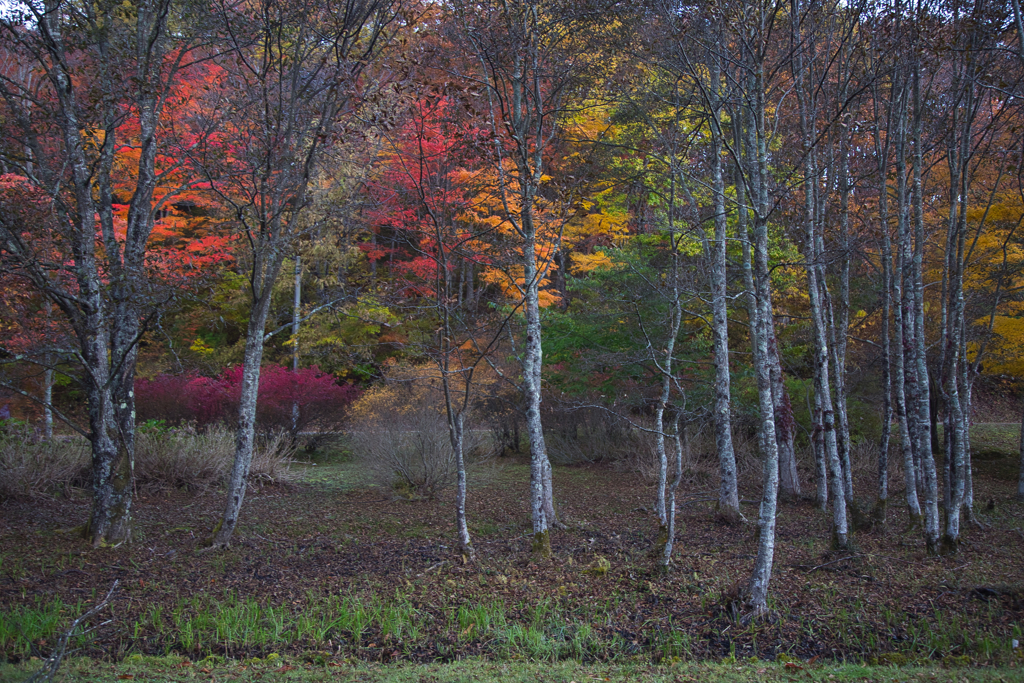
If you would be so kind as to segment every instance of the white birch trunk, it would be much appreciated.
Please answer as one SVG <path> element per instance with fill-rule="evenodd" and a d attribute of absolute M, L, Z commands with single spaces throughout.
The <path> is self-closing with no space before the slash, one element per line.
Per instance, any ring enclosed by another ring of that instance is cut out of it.
<path fill-rule="evenodd" d="M 718 504 L 718 514 L 732 524 L 742 520 L 739 505 L 736 466 L 731 427 L 731 402 L 727 296 L 727 223 L 722 155 L 724 136 L 721 121 L 721 70 L 717 57 L 712 59 L 710 82 L 712 118 L 712 190 L 714 197 L 714 246 L 711 250 L 705 241 L 705 251 L 710 257 L 711 268 L 714 365 L 715 369 L 715 391 L 714 418 L 716 449 L 718 456 L 720 480 Z M 674 318 L 673 344 L 681 321 L 681 310 Z M 675 306 L 680 306 L 678 284 L 675 293 Z M 725 48 L 719 40 L 718 50 Z"/>
<path fill-rule="evenodd" d="M 661 556 L 661 566 L 665 572 L 670 566 L 675 546 L 674 542 L 676 531 L 676 495 L 682 476 L 683 440 L 685 435 L 680 429 L 680 416 L 677 412 L 674 422 L 673 438 L 674 454 L 674 468 L 673 478 L 668 487 L 666 503 L 666 516 L 667 520 L 666 541 Z"/>
<path fill-rule="evenodd" d="M 765 361 L 769 353 L 767 317 L 771 315 L 770 279 L 768 268 L 767 225 L 762 218 L 758 217 L 755 227 L 755 267 L 758 289 L 758 318 L 755 322 L 755 341 L 758 359 L 755 366 L 758 388 L 758 402 L 760 414 L 760 441 L 764 464 L 763 490 L 758 519 L 758 550 L 749 586 L 749 603 L 752 609 L 752 616 L 759 616 L 767 612 L 767 599 L 774 557 L 776 516 L 778 493 L 778 450 L 775 431 L 774 406 L 769 364 Z M 759 157 L 764 157 L 763 150 L 758 149 Z"/>
<path fill-rule="evenodd" d="M 936 552 L 939 538 L 938 484 L 931 440 L 931 424 L 924 316 L 924 286 L 923 263 L 924 237 L 922 170 L 923 158 L 922 119 L 922 102 L 920 90 L 920 60 L 915 58 L 912 87 L 913 99 L 913 140 L 914 144 L 912 192 L 915 240 L 913 262 L 914 292 L 914 345 L 913 355 L 916 365 L 918 401 L 916 414 L 917 422 L 914 437 L 915 450 L 919 455 L 923 470 L 925 487 L 925 540 L 929 552 Z M 959 287 L 959 320 L 963 321 L 962 272 Z M 956 405 L 951 407 L 947 401 L 947 410 L 951 410 L 962 420 L 958 395 L 954 400 Z M 955 354 L 959 356 L 959 332 L 953 336 L 957 341 Z M 954 367 L 953 383 L 954 391 L 958 380 Z"/>
<path fill-rule="evenodd" d="M 838 321 L 830 303 L 830 339 L 833 352 L 833 366 L 837 417 L 837 440 L 840 458 L 843 465 L 845 493 L 848 505 L 854 503 L 853 482 L 851 460 L 851 443 L 847 401 L 846 365 L 848 340 L 850 300 L 850 276 L 851 254 L 849 237 L 850 227 L 849 201 L 851 190 L 849 179 L 849 146 L 847 120 L 840 113 L 838 173 L 838 189 L 840 197 L 839 241 L 842 254 L 839 273 Z M 844 79 L 838 101 L 845 104 L 848 94 Z M 843 68 L 848 68 L 849 46 L 843 45 Z"/>
<path fill-rule="evenodd" d="M 234 460 L 227 487 L 227 500 L 223 515 L 213 533 L 210 545 L 215 548 L 228 548 L 237 524 L 247 488 L 255 444 L 255 422 L 266 322 L 269 312 L 273 282 L 276 277 L 268 277 L 262 286 L 266 289 L 251 305 L 243 361 L 243 370 L 236 432 Z M 276 276 L 276 269 L 272 274 Z"/>
<path fill-rule="evenodd" d="M 769 343 L 769 356 L 763 361 L 770 366 L 769 376 L 772 386 L 773 408 L 777 454 L 788 451 L 788 458 L 793 464 L 793 475 L 795 479 L 795 458 L 792 410 L 783 380 L 775 342 L 774 321 L 770 318 L 768 327 Z M 753 364 L 757 367 L 759 361 L 755 321 L 759 319 L 757 288 L 754 275 L 754 260 L 751 236 L 748 227 L 748 215 L 750 207 L 746 202 L 746 195 L 742 169 L 738 169 L 736 185 L 739 210 L 738 233 L 742 238 L 744 283 L 747 293 L 746 299 L 748 312 Z M 748 130 L 745 143 L 740 131 L 741 123 L 736 121 L 735 127 L 737 131 L 734 137 L 738 142 L 737 147 L 744 151 L 744 163 L 750 164 L 748 156 L 754 154 L 755 145 L 753 132 Z M 729 483 L 735 485 L 735 479 L 730 479 Z M 738 489 L 734 488 L 735 493 L 738 501 Z M 757 185 L 751 181 L 751 188 Z"/>
<path fill-rule="evenodd" d="M 52 440 L 53 434 L 53 413 L 52 408 L 54 375 L 54 371 L 52 367 L 47 367 L 43 376 L 43 399 L 44 403 L 43 414 L 43 439 L 47 441 Z M 52 361 L 47 359 L 48 363 Z"/>
<path fill-rule="evenodd" d="M 909 239 L 906 215 L 906 173 L 905 169 L 906 111 L 906 87 L 899 95 L 900 100 L 894 107 L 892 118 L 897 129 L 890 134 L 895 138 L 897 201 L 897 225 L 896 266 L 893 278 L 892 299 L 894 306 L 895 350 L 895 388 L 896 410 L 899 423 L 906 489 L 906 496 L 911 526 L 922 525 L 923 515 L 919 500 L 919 473 L 915 463 L 914 442 L 910 426 L 911 399 L 908 395 L 908 386 L 912 386 L 913 380 L 909 375 L 917 370 L 907 368 L 908 349 L 913 347 L 912 323 L 907 319 L 908 308 L 904 306 L 910 258 Z"/>
<path fill-rule="evenodd" d="M 825 456 L 831 475 L 834 544 L 841 549 L 846 549 L 849 543 L 843 466 L 839 456 L 835 428 L 835 416 L 830 379 L 830 354 L 826 316 L 824 269 L 821 264 L 818 212 L 818 176 L 815 121 L 816 109 L 812 87 L 806 82 L 811 79 L 813 59 L 806 59 L 800 47 L 794 54 L 794 77 L 803 137 L 804 175 L 804 219 L 806 234 L 805 253 L 810 315 L 812 320 L 815 370 L 815 388 L 816 402 L 820 407 L 820 424 Z M 799 21 L 803 16 L 799 0 L 794 0 L 793 45 L 803 44 Z"/>
<path fill-rule="evenodd" d="M 462 412 L 454 408 L 450 393 L 449 379 L 447 375 L 447 368 L 444 368 L 444 387 L 450 439 L 455 458 L 457 478 L 456 485 L 456 527 L 458 543 L 461 552 L 467 560 L 475 560 L 475 550 L 472 544 L 466 515 L 467 483 L 464 448 L 464 425 Z"/>
<path fill-rule="evenodd" d="M 787 498 L 798 499 L 802 494 L 797 467 L 795 445 L 796 424 L 789 395 L 785 385 L 778 346 L 778 340 L 775 330 L 774 319 L 768 321 L 770 376 L 772 382 L 776 438 L 779 455 L 780 485 L 780 494 Z"/>
<path fill-rule="evenodd" d="M 754 104 L 751 119 L 751 153 L 757 159 L 750 172 L 755 218 L 754 226 L 753 271 L 757 302 L 754 329 L 754 367 L 757 379 L 760 420 L 760 440 L 764 463 L 764 482 L 758 520 L 758 550 L 748 588 L 751 613 L 748 618 L 756 618 L 768 612 L 767 601 L 774 556 L 779 473 L 773 395 L 769 361 L 769 321 L 773 315 L 769 264 L 767 220 L 769 207 L 768 194 L 768 155 L 765 118 L 765 80 L 763 55 L 755 54 L 751 63 L 752 75 L 750 82 Z M 758 35 L 764 36 L 764 14 L 758 13 Z"/>
<path fill-rule="evenodd" d="M 883 393 L 882 430 L 879 443 L 878 478 L 878 494 L 881 517 L 884 523 L 889 491 L 888 464 L 893 415 L 892 394 L 893 385 L 892 376 L 891 310 L 892 264 L 892 251 L 889 231 L 887 198 L 888 186 L 884 174 L 880 174 L 879 222 L 881 227 L 883 244 L 882 253 L 883 278 L 882 295 L 882 389 Z"/>
<path fill-rule="evenodd" d="M 654 509 L 659 521 L 659 531 L 656 546 L 662 545 L 667 541 L 665 534 L 668 526 L 666 500 L 666 495 L 668 476 L 668 461 L 664 423 L 664 415 L 671 388 L 671 380 L 663 371 L 661 379 L 661 395 L 655 410 L 655 450 L 658 461 L 658 474 L 655 486 L 655 494 Z"/>
<path fill-rule="evenodd" d="M 550 527 L 555 521 L 551 488 L 551 470 L 544 437 L 540 409 L 542 396 L 541 391 L 542 358 L 540 314 L 538 284 L 539 276 L 536 265 L 534 237 L 531 232 L 524 246 L 524 272 L 526 291 L 525 311 L 526 341 L 523 363 L 524 377 L 523 381 L 526 406 L 526 423 L 531 455 L 530 473 L 531 511 L 534 538 L 533 552 L 543 556 L 551 556 Z"/>
<path fill-rule="evenodd" d="M 46 442 L 52 440 L 53 434 L 53 411 L 52 406 L 54 378 L 54 358 L 51 354 L 47 354 L 44 359 L 45 367 L 43 378 L 42 396 L 43 400 L 43 438 Z M 52 311 L 52 302 L 48 299 L 43 301 L 44 312 L 48 321 L 51 319 Z"/>

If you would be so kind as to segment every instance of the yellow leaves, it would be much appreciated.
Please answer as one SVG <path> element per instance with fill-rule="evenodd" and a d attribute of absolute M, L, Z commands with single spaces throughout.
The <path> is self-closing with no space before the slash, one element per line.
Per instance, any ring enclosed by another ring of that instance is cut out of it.
<path fill-rule="evenodd" d="M 1024 318 L 1015 316 L 997 315 L 993 323 L 993 331 L 996 336 L 992 341 L 987 351 L 984 364 L 986 373 L 993 374 L 1005 374 L 1020 378 L 1024 377 Z M 978 351 L 976 347 L 969 349 L 969 357 L 973 358 Z M 977 321 L 981 324 L 987 324 L 987 319 Z"/>
<path fill-rule="evenodd" d="M 611 268 L 615 263 L 602 251 L 596 250 L 591 254 L 573 253 L 570 258 L 571 262 L 571 271 L 576 275 L 587 273 L 600 268 Z"/>
<path fill-rule="evenodd" d="M 541 289 L 538 294 L 538 303 L 541 308 L 548 308 L 560 302 L 562 298 L 557 293 L 547 289 Z"/>
<path fill-rule="evenodd" d="M 481 275 L 482 280 L 499 288 L 505 297 L 513 300 L 522 298 L 525 293 L 525 279 L 522 266 L 516 266 L 506 270 L 495 268 L 485 268 Z M 561 300 L 558 294 L 545 289 L 550 283 L 549 278 L 543 278 L 538 282 L 539 292 L 539 306 L 545 308 L 557 303 Z"/>
<path fill-rule="evenodd" d="M 569 246 L 575 246 L 589 237 L 604 236 L 614 242 L 618 241 L 626 237 L 628 233 L 628 222 L 629 218 L 625 211 L 612 210 L 588 213 L 582 216 L 578 215 L 568 222 L 563 233 L 563 242 Z"/>
<path fill-rule="evenodd" d="M 190 350 L 200 355 L 205 356 L 214 353 L 214 348 L 208 345 L 201 337 L 197 337 L 190 346 Z"/>

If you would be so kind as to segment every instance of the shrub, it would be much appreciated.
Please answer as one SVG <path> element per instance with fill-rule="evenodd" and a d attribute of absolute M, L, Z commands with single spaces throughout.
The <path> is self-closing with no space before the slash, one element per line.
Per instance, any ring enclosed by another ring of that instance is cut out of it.
<path fill-rule="evenodd" d="M 262 368 L 257 406 L 257 429 L 264 433 L 279 430 L 286 431 L 294 437 L 297 433 L 313 428 L 330 431 L 337 428 L 347 407 L 360 393 L 354 385 L 338 385 L 333 376 L 322 372 L 315 366 L 294 372 L 281 366 L 271 365 Z M 241 389 L 242 367 L 226 369 L 216 378 L 188 375 L 161 375 L 152 380 L 138 379 L 135 386 L 138 418 L 142 420 L 160 419 L 177 426 L 189 422 L 203 428 L 216 423 L 233 424 L 237 413 Z M 298 407 L 297 419 L 293 421 L 293 405 Z"/>
<path fill-rule="evenodd" d="M 349 427 L 349 435 L 355 456 L 367 466 L 378 485 L 404 497 L 433 497 L 454 482 L 457 472 L 449 435 L 440 381 L 428 366 L 398 370 L 392 373 L 393 384 L 372 388 L 352 405 Z M 486 455 L 482 433 L 471 428 L 468 419 L 464 429 L 464 452 L 467 457 Z"/>
<path fill-rule="evenodd" d="M 315 366 L 294 371 L 275 365 L 264 367 L 261 373 L 259 394 L 257 406 L 257 423 L 262 431 L 286 431 L 293 435 L 315 426 L 321 431 L 331 431 L 339 426 L 345 410 L 361 392 L 351 384 L 338 385 L 333 376 L 322 372 Z M 232 408 L 236 411 L 242 376 L 242 367 L 237 367 L 227 371 L 222 375 L 232 386 Z M 298 407 L 297 419 L 293 422 L 293 405 Z"/>
<path fill-rule="evenodd" d="M 712 425 L 692 423 L 686 430 L 683 442 L 682 483 L 688 490 L 713 488 L 718 479 L 718 466 Z M 657 481 L 660 465 L 658 458 L 655 434 L 649 431 L 631 430 L 629 433 L 630 455 L 620 461 L 633 471 L 637 472 L 645 482 L 652 483 Z M 673 439 L 666 437 L 665 446 L 668 458 L 668 472 L 669 482 L 674 477 L 675 467 L 675 445 Z"/>
<path fill-rule="evenodd" d="M 569 465 L 593 462 L 615 462 L 628 459 L 636 453 L 637 448 L 643 448 L 643 437 L 625 421 L 602 409 L 594 407 L 574 408 L 565 408 L 554 402 L 542 404 L 542 416 L 545 433 L 545 439 L 550 459 L 553 463 Z"/>
<path fill-rule="evenodd" d="M 234 431 L 222 425 L 215 425 L 201 432 L 189 426 L 170 430 L 152 429 L 139 429 L 136 438 L 136 483 L 141 488 L 151 490 L 182 488 L 191 490 L 208 488 L 227 482 L 234 459 L 235 446 Z M 294 452 L 290 439 L 284 433 L 276 433 L 256 439 L 249 480 L 259 483 L 282 483 L 291 480 L 290 465 Z"/>

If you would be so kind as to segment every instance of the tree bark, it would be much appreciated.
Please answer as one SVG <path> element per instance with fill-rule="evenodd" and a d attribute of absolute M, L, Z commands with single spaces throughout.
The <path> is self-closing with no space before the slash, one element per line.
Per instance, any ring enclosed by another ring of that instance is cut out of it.
<path fill-rule="evenodd" d="M 278 273 L 271 267 L 251 307 L 243 360 L 243 368 L 236 434 L 234 460 L 227 488 L 227 501 L 221 520 L 215 529 L 210 544 L 213 548 L 227 548 L 233 536 L 245 497 L 255 444 L 255 421 L 266 323 L 269 312 L 273 284 Z M 276 263 L 279 271 L 281 260 L 279 256 Z"/>
<path fill-rule="evenodd" d="M 533 550 L 536 554 L 547 557 L 551 555 L 550 528 L 556 520 L 553 504 L 550 461 L 547 454 L 540 410 L 542 395 L 541 379 L 542 363 L 541 328 L 538 283 L 540 278 L 536 263 L 534 234 L 531 216 L 525 219 L 527 237 L 523 246 L 524 260 L 526 345 L 523 361 L 523 382 L 526 407 L 526 422 L 531 458 L 530 470 L 531 512 L 534 539 Z"/>
<path fill-rule="evenodd" d="M 907 349 L 912 347 L 912 328 L 906 319 L 905 294 L 909 256 L 909 232 L 906 226 L 906 181 L 905 158 L 907 86 L 900 81 L 899 88 L 894 82 L 890 121 L 895 127 L 888 137 L 895 139 L 897 215 L 896 267 L 893 275 L 891 295 L 893 304 L 895 337 L 895 374 L 894 378 L 896 410 L 900 432 L 900 442 L 906 486 L 906 497 L 911 526 L 921 525 L 924 521 L 918 495 L 920 487 L 910 427 L 907 389 L 912 380 L 908 379 L 907 358 Z M 887 163 L 883 175 L 888 172 Z"/>
<path fill-rule="evenodd" d="M 749 71 L 749 94 L 753 104 L 749 122 L 749 147 L 754 163 L 750 165 L 749 176 L 753 197 L 754 220 L 753 231 L 753 274 L 757 304 L 753 338 L 754 362 L 758 391 L 760 444 L 764 460 L 764 482 L 758 520 L 758 549 L 754 567 L 748 586 L 750 613 L 749 618 L 756 618 L 768 612 L 767 601 L 774 556 L 779 474 L 773 395 L 769 358 L 770 330 L 769 322 L 773 316 L 768 245 L 769 182 L 765 90 L 764 52 L 755 46 L 744 55 Z M 754 34 L 760 40 L 766 39 L 768 18 L 763 7 L 756 7 Z"/>
<path fill-rule="evenodd" d="M 293 374 L 298 374 L 300 353 L 298 336 L 300 329 L 301 305 L 301 283 L 302 273 L 301 256 L 297 253 L 295 257 L 294 269 L 293 313 L 291 330 L 292 336 L 292 368 Z M 298 397 L 296 396 L 292 406 L 291 429 L 293 442 L 298 436 L 299 412 Z"/>
<path fill-rule="evenodd" d="M 925 544 L 931 553 L 937 550 L 939 524 L 937 480 L 930 431 L 931 425 L 924 317 L 924 283 L 923 262 L 924 240 L 922 170 L 923 161 L 922 110 L 923 104 L 920 89 L 921 64 L 919 58 L 915 55 L 912 79 L 912 107 L 914 151 L 913 158 L 912 202 L 914 211 L 913 302 L 914 324 L 914 342 L 913 357 L 916 364 L 917 386 L 916 427 L 914 435 L 915 450 L 918 454 L 923 466 L 925 487 Z M 961 279 L 959 319 L 963 319 Z M 957 396 L 954 412 L 959 412 L 960 406 Z M 954 376 L 953 380 L 954 386 L 958 379 Z M 959 333 L 955 336 L 959 343 Z"/>
<path fill-rule="evenodd" d="M 727 222 L 722 154 L 724 145 L 724 135 L 721 118 L 721 73 L 719 53 L 725 48 L 719 36 L 712 62 L 709 87 L 711 114 L 712 162 L 712 186 L 714 210 L 714 241 L 713 250 L 705 243 L 705 251 L 710 253 L 711 268 L 714 365 L 715 369 L 715 393 L 714 418 L 716 449 L 718 455 L 720 479 L 718 506 L 718 514 L 732 524 L 743 519 L 739 509 L 737 476 L 731 426 L 731 402 L 727 294 Z M 682 310 L 675 317 L 675 335 L 681 322 Z M 677 284 L 675 299 L 677 307 L 681 305 Z"/>
<path fill-rule="evenodd" d="M 819 176 L 817 164 L 817 134 L 815 120 L 817 110 L 813 88 L 813 53 L 809 56 L 804 54 L 801 21 L 804 16 L 799 0 L 793 0 L 792 25 L 794 51 L 793 70 L 803 141 L 804 228 L 806 232 L 805 253 L 810 313 L 813 331 L 813 354 L 815 366 L 815 387 L 816 401 L 820 401 L 820 426 L 826 459 L 831 472 L 834 544 L 842 550 L 849 546 L 846 497 L 842 463 L 839 456 L 835 427 L 835 415 L 830 378 L 830 353 L 826 323 L 825 281 L 819 232 L 818 208 Z"/>

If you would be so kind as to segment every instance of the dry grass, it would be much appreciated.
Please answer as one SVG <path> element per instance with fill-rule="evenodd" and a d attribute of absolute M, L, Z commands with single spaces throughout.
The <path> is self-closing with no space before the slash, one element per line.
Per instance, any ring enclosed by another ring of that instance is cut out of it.
<path fill-rule="evenodd" d="M 62 488 L 86 485 L 89 479 L 89 443 L 82 439 L 74 438 L 34 442 L 27 432 L 10 434 L 0 437 L 0 498 L 17 498 L 53 492 Z"/>
<path fill-rule="evenodd" d="M 201 433 L 191 429 L 140 429 L 136 437 L 135 475 L 138 488 L 148 490 L 187 489 L 191 490 L 204 489 L 220 485 L 226 481 L 234 459 L 234 432 L 222 426 L 215 426 Z M 80 438 L 56 438 L 49 441 L 33 441 L 28 434 L 14 433 L 0 438 L 0 498 L 16 498 L 53 493 L 73 487 L 88 487 L 90 474 L 90 450 L 88 442 Z M 290 465 L 294 451 L 289 438 L 282 433 L 258 438 L 249 480 L 259 483 L 281 483 L 291 480 Z"/>
<path fill-rule="evenodd" d="M 714 488 L 717 484 L 719 473 L 712 425 L 692 425 L 687 428 L 683 444 L 682 463 L 682 485 L 689 489 L 703 489 Z M 646 483 L 653 483 L 658 480 L 659 466 L 655 433 L 636 430 L 632 432 L 635 446 L 624 461 L 629 469 L 639 474 Z M 666 449 L 669 459 L 669 478 L 673 476 L 675 446 L 670 438 L 666 438 Z M 742 454 L 737 450 L 737 458 Z"/>
<path fill-rule="evenodd" d="M 136 478 L 138 487 L 148 489 L 205 489 L 226 483 L 234 459 L 235 443 L 235 432 L 219 424 L 202 432 L 190 428 L 172 429 L 140 430 L 136 438 Z M 290 466 L 294 449 L 288 436 L 281 431 L 267 436 L 258 436 L 250 472 L 250 481 L 261 483 L 282 483 L 291 480 Z"/>

